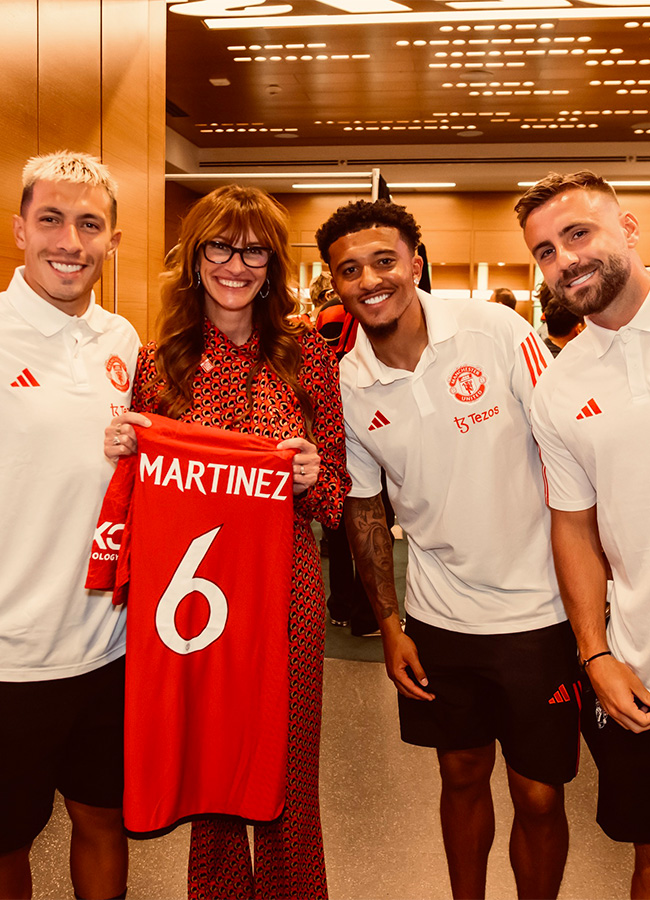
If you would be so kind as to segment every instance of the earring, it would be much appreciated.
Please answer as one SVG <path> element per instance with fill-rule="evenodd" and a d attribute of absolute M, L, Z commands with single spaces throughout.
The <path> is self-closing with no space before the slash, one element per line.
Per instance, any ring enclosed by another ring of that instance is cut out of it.
<path fill-rule="evenodd" d="M 197 269 L 195 272 L 197 280 L 196 287 L 199 288 L 201 287 L 201 280 L 200 271 Z"/>
<path fill-rule="evenodd" d="M 270 283 L 267 275 L 264 287 L 259 291 L 259 295 L 262 299 L 266 299 L 269 295 L 270 291 Z"/>

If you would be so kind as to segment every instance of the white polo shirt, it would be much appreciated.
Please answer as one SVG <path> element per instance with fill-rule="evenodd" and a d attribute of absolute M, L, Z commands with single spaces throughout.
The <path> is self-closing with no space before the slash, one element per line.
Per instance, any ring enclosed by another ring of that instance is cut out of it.
<path fill-rule="evenodd" d="M 650 294 L 631 322 L 617 331 L 602 328 L 592 322 L 578 337 L 569 343 L 546 373 L 534 395 L 532 417 L 534 431 L 541 450 L 548 486 L 548 503 L 552 508 L 570 511 L 588 509 L 596 504 L 600 539 L 612 569 L 614 581 L 608 635 L 609 647 L 618 659 L 626 662 L 650 688 Z"/>
<path fill-rule="evenodd" d="M 125 648 L 125 612 L 112 606 L 110 594 L 86 592 L 84 584 L 97 516 L 114 467 L 103 454 L 103 431 L 114 415 L 128 408 L 139 340 L 129 322 L 100 308 L 93 299 L 83 317 L 68 316 L 38 296 L 25 282 L 21 269 L 17 269 L 7 291 L 0 295 L 0 511 L 0 681 L 46 680 L 77 675 L 99 667 L 121 656 Z"/>
<path fill-rule="evenodd" d="M 417 619 L 448 630 L 472 633 L 510 633 L 544 627 L 565 620 L 551 558 L 548 511 L 545 507 L 541 465 L 528 420 L 530 393 L 551 356 L 524 319 L 503 306 L 472 301 L 440 301 L 418 290 L 427 325 L 428 343 L 414 372 L 389 368 L 378 361 L 365 334 L 360 329 L 355 348 L 341 362 L 341 383 L 353 497 L 370 497 L 380 492 L 380 468 L 386 469 L 389 496 L 408 539 L 406 610 Z"/>

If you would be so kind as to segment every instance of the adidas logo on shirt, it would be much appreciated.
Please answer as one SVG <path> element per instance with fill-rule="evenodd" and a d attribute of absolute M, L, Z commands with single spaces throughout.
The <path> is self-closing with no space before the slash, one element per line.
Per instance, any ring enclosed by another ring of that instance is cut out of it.
<path fill-rule="evenodd" d="M 40 384 L 28 368 L 25 368 L 18 376 L 16 380 L 10 384 L 13 387 L 40 387 Z"/>
<path fill-rule="evenodd" d="M 565 685 L 561 684 L 548 701 L 549 704 L 569 702 L 571 698 L 569 694 Z"/>
<path fill-rule="evenodd" d="M 390 424 L 390 422 L 386 416 L 378 410 L 377 410 L 374 415 L 371 423 L 367 430 L 371 431 L 375 430 Z"/>
<path fill-rule="evenodd" d="M 576 415 L 576 419 L 579 420 L 586 418 L 591 417 L 598 414 L 602 414 L 602 410 L 598 406 L 595 400 L 591 398 L 584 407 L 583 407 L 578 415 Z"/>

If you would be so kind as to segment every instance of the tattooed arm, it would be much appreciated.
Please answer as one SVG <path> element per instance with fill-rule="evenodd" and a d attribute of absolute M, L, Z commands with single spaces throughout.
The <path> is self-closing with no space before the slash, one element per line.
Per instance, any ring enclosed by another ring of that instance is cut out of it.
<path fill-rule="evenodd" d="M 386 521 L 381 494 L 368 498 L 347 497 L 344 505 L 345 525 L 357 569 L 372 605 L 381 630 L 387 671 L 400 693 L 413 699 L 432 700 L 433 695 L 422 690 L 417 683 L 426 687 L 428 683 L 413 641 L 402 632 L 394 580 L 392 544 Z M 406 670 L 410 669 L 417 682 Z"/>

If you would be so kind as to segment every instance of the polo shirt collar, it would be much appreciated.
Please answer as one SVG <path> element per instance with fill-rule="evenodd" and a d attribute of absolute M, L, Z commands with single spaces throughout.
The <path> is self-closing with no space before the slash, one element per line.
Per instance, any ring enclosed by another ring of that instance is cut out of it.
<path fill-rule="evenodd" d="M 417 294 L 426 322 L 428 341 L 414 372 L 388 367 L 377 359 L 371 344 L 363 329 L 359 328 L 354 350 L 357 363 L 357 387 L 369 387 L 376 382 L 383 384 L 389 384 L 399 379 L 412 376 L 432 363 L 437 356 L 436 345 L 454 336 L 458 330 L 458 325 L 448 302 L 438 299 L 423 291 L 417 289 Z"/>
<path fill-rule="evenodd" d="M 587 315 L 588 327 L 585 332 L 589 335 L 597 356 L 600 358 L 609 350 L 617 334 L 626 329 L 633 329 L 650 332 L 650 292 L 644 300 L 641 306 L 631 321 L 616 331 L 611 329 L 604 328 L 596 324 Z"/>
<path fill-rule="evenodd" d="M 24 280 L 24 266 L 16 269 L 9 287 L 8 294 L 8 301 L 16 311 L 28 324 L 42 333 L 45 337 L 49 337 L 61 331 L 73 321 L 84 322 L 91 331 L 97 334 L 103 333 L 105 329 L 104 322 L 100 310 L 95 301 L 95 296 L 93 291 L 87 310 L 80 316 L 70 316 L 58 309 L 38 295 Z"/>

